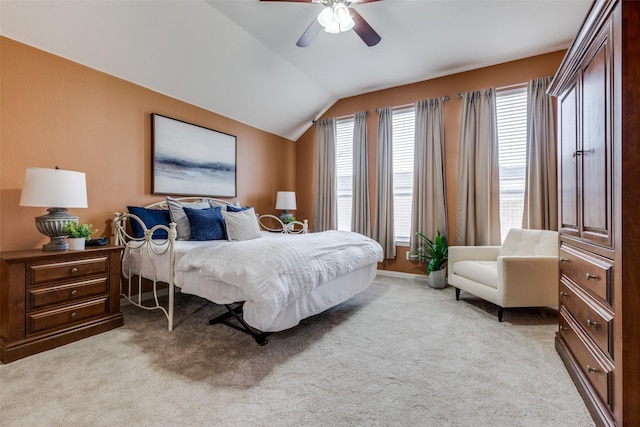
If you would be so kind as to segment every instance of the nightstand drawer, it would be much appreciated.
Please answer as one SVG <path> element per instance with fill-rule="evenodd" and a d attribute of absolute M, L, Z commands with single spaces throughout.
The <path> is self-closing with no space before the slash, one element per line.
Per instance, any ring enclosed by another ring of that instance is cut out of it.
<path fill-rule="evenodd" d="M 27 334 L 32 334 L 59 327 L 72 324 L 79 321 L 107 313 L 108 307 L 107 305 L 108 297 L 98 299 L 52 310 L 31 313 L 27 315 Z"/>
<path fill-rule="evenodd" d="M 37 264 L 28 264 L 28 285 L 40 284 L 56 280 L 86 276 L 94 274 L 107 274 L 109 262 L 108 257 L 95 257 L 61 262 Z"/>
<path fill-rule="evenodd" d="M 612 287 L 613 265 L 611 261 L 586 252 L 579 249 L 562 244 L 560 250 L 560 268 L 562 273 L 570 278 L 594 295 L 601 298 L 612 306 L 613 304 L 613 291 Z"/>
<path fill-rule="evenodd" d="M 602 400 L 611 408 L 613 400 L 613 390 L 612 386 L 613 382 L 614 367 L 610 360 L 595 348 L 588 337 L 583 333 L 567 311 L 565 307 L 561 307 L 560 311 L 559 322 L 560 335 L 562 336 L 576 359 L 580 368 Z"/>
<path fill-rule="evenodd" d="M 576 321 L 596 344 L 613 359 L 613 314 L 589 296 L 565 276 L 562 276 L 560 284 L 560 302 L 570 313 Z"/>
<path fill-rule="evenodd" d="M 108 293 L 109 285 L 107 276 L 103 277 L 60 285 L 28 289 L 27 306 L 28 311 L 39 309 L 48 305 L 63 303 Z"/>

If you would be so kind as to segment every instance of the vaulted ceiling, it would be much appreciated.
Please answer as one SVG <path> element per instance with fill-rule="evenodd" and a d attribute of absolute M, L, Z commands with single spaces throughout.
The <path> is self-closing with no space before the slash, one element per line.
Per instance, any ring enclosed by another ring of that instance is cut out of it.
<path fill-rule="evenodd" d="M 296 41 L 322 9 L 322 5 L 299 2 L 262 2 L 258 0 L 124 1 L 104 0 L 62 1 L 0 0 L 0 34 L 294 141 L 311 125 L 311 121 L 342 98 L 567 48 L 578 30 L 591 4 L 591 0 L 386 0 L 353 6 L 383 38 L 375 47 L 367 47 L 353 31 L 339 34 L 319 33 L 308 48 L 296 47 Z"/>

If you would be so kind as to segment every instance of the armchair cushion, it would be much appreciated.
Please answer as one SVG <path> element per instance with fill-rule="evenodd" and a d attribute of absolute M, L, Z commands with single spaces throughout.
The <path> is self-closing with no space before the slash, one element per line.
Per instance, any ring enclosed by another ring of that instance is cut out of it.
<path fill-rule="evenodd" d="M 455 274 L 461 277 L 481 283 L 492 288 L 497 289 L 497 278 L 498 274 L 497 269 L 497 261 L 458 261 L 452 266 L 454 274 Z"/>

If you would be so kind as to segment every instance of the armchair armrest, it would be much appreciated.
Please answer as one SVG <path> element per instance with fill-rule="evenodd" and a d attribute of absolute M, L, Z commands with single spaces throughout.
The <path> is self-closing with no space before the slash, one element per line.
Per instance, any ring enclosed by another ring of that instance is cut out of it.
<path fill-rule="evenodd" d="M 500 246 L 450 246 L 448 250 L 448 265 L 452 266 L 455 262 L 463 260 L 480 261 L 495 261 L 499 255 Z"/>
<path fill-rule="evenodd" d="M 558 256 L 502 256 L 497 258 L 498 288 L 498 299 L 503 307 L 528 306 L 540 306 L 557 305 L 558 299 L 559 267 Z"/>

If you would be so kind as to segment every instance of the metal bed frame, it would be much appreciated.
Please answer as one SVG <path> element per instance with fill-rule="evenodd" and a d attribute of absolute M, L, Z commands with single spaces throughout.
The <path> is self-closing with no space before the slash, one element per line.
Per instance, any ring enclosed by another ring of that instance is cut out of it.
<path fill-rule="evenodd" d="M 128 281 L 128 288 L 126 293 L 121 291 L 121 296 L 127 299 L 131 304 L 146 310 L 161 310 L 167 319 L 169 332 L 174 329 L 175 279 L 175 262 L 174 245 L 177 237 L 176 224 L 172 222 L 169 226 L 157 225 L 152 228 L 148 229 L 140 218 L 133 214 L 116 212 L 114 216 L 114 244 L 130 249 L 123 252 L 123 257 L 130 256 L 128 264 L 131 268 L 131 251 L 140 251 L 138 268 L 142 265 L 143 254 L 153 267 L 154 278 L 145 278 L 152 282 L 152 298 L 143 293 L 144 278 L 140 275 L 130 275 L 122 279 Z M 242 301 L 235 305 L 225 305 L 227 312 L 208 322 L 212 325 L 220 323 L 250 335 L 261 345 L 266 344 L 269 333 L 263 332 L 255 332 L 242 318 Z M 308 232 L 308 221 L 294 221 L 286 225 L 276 216 L 269 214 L 257 215 L 260 228 L 264 231 L 292 234 L 304 234 Z M 157 270 L 154 260 L 155 256 L 169 254 L 169 279 L 168 283 L 157 280 Z M 223 206 L 235 204 L 230 201 L 206 197 L 183 197 L 174 199 L 182 202 L 207 201 Z M 144 232 L 143 237 L 137 238 L 131 235 L 127 228 L 129 219 L 138 223 Z M 159 302 L 158 285 L 168 285 L 168 303 L 166 307 Z M 144 206 L 148 209 L 168 209 L 167 202 L 165 200 Z M 167 232 L 167 239 L 152 239 L 153 233 L 158 230 L 163 230 Z M 240 326 L 227 320 L 233 317 L 238 322 Z"/>

